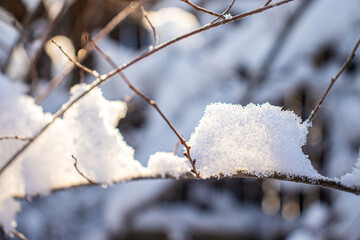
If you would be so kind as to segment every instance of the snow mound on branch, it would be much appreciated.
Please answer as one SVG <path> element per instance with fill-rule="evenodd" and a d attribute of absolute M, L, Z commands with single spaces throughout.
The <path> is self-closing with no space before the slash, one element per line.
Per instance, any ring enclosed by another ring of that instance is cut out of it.
<path fill-rule="evenodd" d="M 268 103 L 260 105 L 250 104 L 246 106 L 217 103 L 207 106 L 204 116 L 203 116 L 191 137 L 189 143 L 192 148 L 191 153 L 192 158 L 196 160 L 196 168 L 204 178 L 221 174 L 230 175 L 235 174 L 237 170 L 244 170 L 262 176 L 266 176 L 275 172 L 292 176 L 305 176 L 311 178 L 316 178 L 321 176 L 312 166 L 307 156 L 303 153 L 301 148 L 306 142 L 306 138 L 308 131 L 308 124 L 302 123 L 300 118 L 291 111 L 283 111 L 281 107 L 273 106 Z"/>
<path fill-rule="evenodd" d="M 104 183 L 110 183 L 135 177 L 142 176 L 146 171 L 139 161 L 134 160 L 134 149 L 127 145 L 119 131 L 114 126 L 118 119 L 126 115 L 126 105 L 120 101 L 108 101 L 103 97 L 100 89 L 96 88 L 75 104 L 64 114 L 63 118 L 59 118 L 15 161 L 0 175 L 0 224 L 8 229 L 14 226 L 13 222 L 16 212 L 20 210 L 20 205 L 11 198 L 15 196 L 22 196 L 26 195 L 45 194 L 55 188 L 64 188 L 86 183 L 88 182 L 76 171 L 71 154 L 77 158 L 79 170 L 93 181 Z M 20 84 L 16 84 L 0 74 L 0 136 L 16 135 L 28 137 L 33 137 L 44 126 L 52 120 L 52 114 L 44 113 L 41 107 L 35 104 L 33 98 L 24 95 L 25 87 Z M 4 166 L 10 157 L 20 149 L 25 143 L 17 140 L 2 140 L 0 144 L 0 166 Z M 72 99 L 85 91 L 90 86 L 82 84 L 71 89 Z"/>
<path fill-rule="evenodd" d="M 350 173 L 346 173 L 345 175 L 340 178 L 341 183 L 346 186 L 351 187 L 360 187 L 360 148 L 359 151 L 359 157 L 356 162 L 355 165 Z"/>
<path fill-rule="evenodd" d="M 151 173 L 155 174 L 159 174 L 163 177 L 165 177 L 167 173 L 168 174 L 172 175 L 177 178 L 191 171 L 187 165 L 187 159 L 183 157 L 182 158 L 177 156 L 172 153 L 164 152 L 156 152 L 156 153 L 150 156 L 148 163 L 148 169 Z"/>

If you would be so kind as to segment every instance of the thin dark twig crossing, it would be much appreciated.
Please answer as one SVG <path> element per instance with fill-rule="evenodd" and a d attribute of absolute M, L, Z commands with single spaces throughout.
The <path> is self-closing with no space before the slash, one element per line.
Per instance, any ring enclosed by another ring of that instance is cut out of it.
<path fill-rule="evenodd" d="M 85 179 L 91 184 L 94 185 L 99 185 L 101 184 L 94 181 L 89 178 L 83 173 L 80 171 L 77 165 L 78 162 L 76 157 L 73 155 L 70 156 L 74 159 L 74 166 L 77 172 Z"/>
<path fill-rule="evenodd" d="M 311 122 L 314 118 L 316 114 L 321 106 L 327 95 L 331 89 L 335 82 L 346 69 L 354 58 L 355 57 L 355 53 L 360 44 L 360 38 L 359 38 L 352 50 L 352 51 L 347 59 L 335 76 L 336 77 L 331 78 L 330 84 L 328 86 L 324 93 L 315 107 L 312 111 L 310 115 L 306 121 Z"/>

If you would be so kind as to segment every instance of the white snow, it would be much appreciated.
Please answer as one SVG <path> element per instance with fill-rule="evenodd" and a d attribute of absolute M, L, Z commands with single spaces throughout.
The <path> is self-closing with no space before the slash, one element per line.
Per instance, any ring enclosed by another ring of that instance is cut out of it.
<path fill-rule="evenodd" d="M 260 105 L 250 104 L 246 106 L 217 103 L 209 105 L 206 109 L 205 113 L 189 142 L 192 148 L 191 153 L 193 159 L 196 159 L 196 166 L 202 177 L 218 176 L 221 173 L 227 175 L 235 174 L 237 170 L 245 170 L 260 175 L 258 176 L 266 175 L 276 172 L 291 175 L 306 176 L 311 178 L 315 178 L 320 176 L 312 166 L 307 156 L 303 153 L 301 148 L 306 142 L 306 137 L 308 130 L 308 125 L 304 123 L 291 111 L 283 111 L 281 107 L 273 106 L 268 103 Z"/>
<path fill-rule="evenodd" d="M 150 172 L 156 174 L 160 174 L 163 178 L 167 174 L 169 174 L 177 178 L 178 178 L 182 175 L 190 171 L 190 170 L 186 163 L 187 163 L 187 159 L 183 157 L 182 158 L 177 156 L 172 153 L 162 152 L 156 152 L 156 153 L 150 156 L 148 163 L 148 170 L 150 170 Z"/>
<path fill-rule="evenodd" d="M 340 178 L 341 183 L 349 187 L 356 187 L 360 188 L 360 148 L 359 150 L 359 157 L 356 162 L 350 173 L 346 173 L 345 175 Z"/>
<path fill-rule="evenodd" d="M 79 174 L 73 166 L 74 161 L 70 155 L 74 155 L 78 160 L 78 167 L 86 176 L 94 181 L 105 183 L 122 180 L 143 174 L 145 169 L 139 162 L 134 160 L 134 150 L 126 144 L 118 130 L 114 126 L 118 119 L 126 115 L 126 107 L 124 103 L 119 101 L 109 101 L 102 97 L 101 89 L 95 89 L 76 104 L 50 127 L 0 176 L 0 186 L 2 190 L 0 194 L 0 209 L 6 209 L 6 214 L 0 214 L 0 222 L 7 228 L 14 219 L 15 213 L 20 207 L 12 203 L 11 207 L 6 208 L 11 197 L 18 196 L 40 194 L 47 194 L 52 188 L 61 187 L 67 187 L 87 182 Z M 52 114 L 44 113 L 41 108 L 34 103 L 34 99 L 23 95 L 24 87 L 20 84 L 15 84 L 0 74 L 0 136 L 13 135 L 32 137 L 47 123 L 51 120 Z M 25 142 L 9 140 L 0 142 L 0 164 L 3 165 Z M 71 92 L 73 98 L 89 87 L 85 84 L 74 87 Z"/>

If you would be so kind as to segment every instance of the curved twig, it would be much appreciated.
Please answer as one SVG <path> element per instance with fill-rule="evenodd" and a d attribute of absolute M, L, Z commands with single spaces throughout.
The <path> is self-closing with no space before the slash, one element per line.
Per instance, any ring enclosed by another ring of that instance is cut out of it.
<path fill-rule="evenodd" d="M 158 38 L 156 30 L 149 18 L 147 12 L 144 7 L 142 1 L 142 0 L 139 2 L 141 3 L 140 7 L 142 14 L 144 18 L 151 28 L 152 29 L 153 37 L 153 43 L 151 47 L 154 48 L 158 43 Z"/>
<path fill-rule="evenodd" d="M 232 1 L 225 11 L 221 14 L 223 16 L 229 12 L 236 0 L 232 0 Z M 221 18 L 219 17 L 215 18 L 215 19 L 211 21 L 211 25 L 212 24 L 218 20 L 219 19 Z"/>
<path fill-rule="evenodd" d="M 225 20 L 225 17 L 220 14 L 214 12 L 205 8 L 199 6 L 193 3 L 188 0 L 180 0 L 182 1 L 189 5 L 195 9 L 202 12 L 215 16 L 219 18 L 223 18 L 221 19 Z"/>
<path fill-rule="evenodd" d="M 328 93 L 334 84 L 335 82 L 346 69 L 354 58 L 355 57 L 355 53 L 360 44 L 360 38 L 359 38 L 352 50 L 352 51 L 348 57 L 345 62 L 335 76 L 336 77 L 331 78 L 330 84 L 328 86 L 324 93 L 315 107 L 312 111 L 310 115 L 306 121 L 311 122 L 314 118 L 316 114 L 321 106 Z"/>
<path fill-rule="evenodd" d="M 89 178 L 82 172 L 78 169 L 77 162 L 78 162 L 76 157 L 73 155 L 70 156 L 73 158 L 74 162 L 74 166 L 77 172 L 85 179 L 91 184 L 94 185 L 100 185 L 100 183 L 93 181 Z"/>

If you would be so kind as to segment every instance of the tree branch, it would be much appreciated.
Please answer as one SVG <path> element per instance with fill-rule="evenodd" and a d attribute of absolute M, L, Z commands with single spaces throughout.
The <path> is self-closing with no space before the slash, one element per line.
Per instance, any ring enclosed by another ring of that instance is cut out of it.
<path fill-rule="evenodd" d="M 100 76 L 100 75 L 97 71 L 93 70 L 90 69 L 83 65 L 75 59 L 68 54 L 63 49 L 55 40 L 51 40 L 51 42 L 55 44 L 66 57 L 79 68 L 88 73 L 92 75 L 96 78 L 99 78 Z"/>
<path fill-rule="evenodd" d="M 152 48 L 156 47 L 156 46 L 158 43 L 158 38 L 156 30 L 149 18 L 147 14 L 147 12 L 144 7 L 142 1 L 143 0 L 140 0 L 141 4 L 140 7 L 142 14 L 144 18 L 151 28 L 153 33 L 153 41 Z"/>
<path fill-rule="evenodd" d="M 312 111 L 310 115 L 306 121 L 311 122 L 314 118 L 319 109 L 320 108 L 328 93 L 331 89 L 335 82 L 346 69 L 354 58 L 355 57 L 355 53 L 360 44 L 360 38 L 359 38 L 352 50 L 352 51 L 345 62 L 335 76 L 336 77 L 331 78 L 330 84 L 328 86 L 324 93 L 315 107 Z"/>
<path fill-rule="evenodd" d="M 0 141 L 5 140 L 9 140 L 11 139 L 23 141 L 29 141 L 32 139 L 28 137 L 26 137 L 15 135 L 11 136 L 4 136 L 0 137 Z"/>
<path fill-rule="evenodd" d="M 139 6 L 139 2 L 135 1 L 130 3 L 128 7 L 127 7 L 115 16 L 99 33 L 94 36 L 94 42 L 98 43 L 104 38 L 122 21 L 128 16 L 134 12 Z M 62 82 L 63 82 L 66 76 L 73 70 L 75 66 L 72 62 L 66 65 L 66 66 L 64 71 L 53 78 L 48 85 L 44 91 L 39 94 L 36 98 L 36 103 L 39 104 Z M 83 48 L 78 51 L 82 54 L 78 54 L 75 61 L 82 62 L 86 58 L 93 48 L 90 44 L 86 44 Z"/>
<path fill-rule="evenodd" d="M 225 11 L 221 14 L 223 16 L 229 12 L 236 0 L 232 0 L 232 1 Z M 221 18 L 219 17 L 215 18 L 215 19 L 211 21 L 211 25 L 212 24 L 218 20 L 219 19 Z"/>
<path fill-rule="evenodd" d="M 223 18 L 221 19 L 225 20 L 225 17 L 220 14 L 216 13 L 205 8 L 199 6 L 193 3 L 188 0 L 180 0 L 182 1 L 189 5 L 195 9 L 202 12 L 215 16 L 219 18 Z"/>
<path fill-rule="evenodd" d="M 272 1 L 273 0 L 268 0 L 264 5 L 264 6 L 268 6 Z"/>
<path fill-rule="evenodd" d="M 296 176 L 292 176 L 288 174 L 281 173 L 275 172 L 270 172 L 261 174 L 257 174 L 246 170 L 237 170 L 236 173 L 229 176 L 224 176 L 223 174 L 219 174 L 219 176 L 210 177 L 210 179 L 241 179 L 245 178 L 258 179 L 268 179 L 284 181 L 299 183 L 310 185 L 352 193 L 356 195 L 360 195 L 360 186 L 352 186 L 352 187 L 342 184 L 340 180 L 335 178 L 320 177 L 315 179 L 300 175 Z M 165 179 L 188 180 L 205 180 L 196 178 L 192 173 L 188 172 L 180 176 L 176 176 L 169 174 L 154 174 L 142 175 L 125 178 L 118 180 L 112 182 L 115 184 L 131 181 L 142 180 Z M 57 186 L 49 191 L 54 192 L 65 190 L 71 188 L 76 188 L 80 187 L 97 185 L 101 185 L 101 183 L 79 183 L 74 185 L 68 186 Z M 13 197 L 20 199 L 27 197 L 18 195 Z M 41 196 L 40 192 L 38 196 Z"/>

